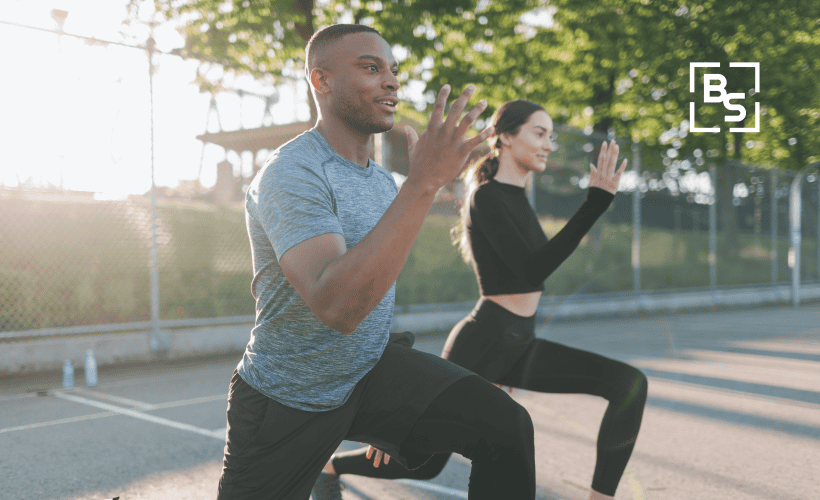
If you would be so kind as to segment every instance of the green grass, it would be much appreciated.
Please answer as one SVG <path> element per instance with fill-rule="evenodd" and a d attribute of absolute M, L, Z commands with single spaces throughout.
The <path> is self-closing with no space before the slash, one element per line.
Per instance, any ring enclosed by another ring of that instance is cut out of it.
<path fill-rule="evenodd" d="M 151 238 L 150 207 L 141 201 L 131 202 L 74 201 L 70 202 L 39 201 L 22 198 L 0 200 L 0 331 L 139 321 L 150 319 L 150 258 Z M 159 205 L 160 317 L 164 319 L 254 314 L 254 305 L 250 290 L 251 270 L 250 253 L 242 209 L 236 208 L 219 208 L 187 203 Z"/>
<path fill-rule="evenodd" d="M 471 267 L 461 259 L 456 247 L 450 243 L 449 231 L 456 219 L 452 217 L 429 215 L 418 236 L 405 265 L 396 283 L 396 304 L 403 305 L 434 303 L 459 302 L 474 300 L 479 296 L 478 286 Z"/>
<path fill-rule="evenodd" d="M 160 317 L 164 319 L 221 316 L 254 315 L 254 302 L 250 289 L 252 274 L 252 263 L 248 237 L 245 227 L 244 212 L 241 207 L 220 207 L 204 204 L 176 203 L 161 206 L 159 212 L 165 228 L 174 238 L 163 248 L 160 270 Z"/>

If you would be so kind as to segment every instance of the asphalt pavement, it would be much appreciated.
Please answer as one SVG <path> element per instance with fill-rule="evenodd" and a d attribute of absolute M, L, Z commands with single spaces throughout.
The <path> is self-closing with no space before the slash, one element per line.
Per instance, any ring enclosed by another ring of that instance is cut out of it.
<path fill-rule="evenodd" d="M 797 309 L 782 307 L 581 321 L 543 322 L 537 330 L 541 337 L 614 357 L 640 367 L 649 377 L 649 398 L 637 444 L 616 499 L 688 500 L 748 499 L 807 500 L 818 498 L 816 479 L 820 460 L 820 305 L 805 305 Z M 102 500 L 119 496 L 121 500 L 196 499 L 215 498 L 224 444 L 226 399 L 229 380 L 240 354 L 221 357 L 100 369 L 98 386 L 84 388 L 81 371 L 77 372 L 77 388 L 62 390 L 60 373 L 33 374 L 0 380 L 0 499 Z M 542 394 L 516 390 L 512 395 L 529 410 L 535 425 L 538 499 L 586 500 L 595 460 L 595 437 L 606 402 L 593 396 Z M 430 481 L 386 481 L 343 475 L 344 500 L 399 499 L 417 500 L 466 498 L 470 462 L 455 455 L 440 476 Z M 416 348 L 438 354 L 445 340 L 444 333 L 417 337 Z M 358 443 L 344 442 L 341 449 L 357 447 Z"/>

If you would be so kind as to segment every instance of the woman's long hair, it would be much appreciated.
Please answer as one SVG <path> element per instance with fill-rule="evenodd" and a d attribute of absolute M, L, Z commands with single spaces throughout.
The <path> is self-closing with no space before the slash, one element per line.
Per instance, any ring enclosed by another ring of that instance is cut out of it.
<path fill-rule="evenodd" d="M 472 262 L 472 251 L 466 228 L 466 222 L 469 216 L 471 198 L 477 188 L 491 179 L 496 175 L 499 166 L 498 151 L 501 145 L 498 135 L 504 133 L 517 135 L 521 127 L 535 111 L 544 110 L 542 106 L 526 100 L 517 100 L 504 103 L 495 114 L 493 137 L 491 135 L 491 151 L 468 168 L 463 175 L 463 180 L 465 184 L 465 191 L 460 210 L 460 220 L 450 231 L 453 244 L 458 246 L 461 255 L 464 261 L 468 263 Z"/>

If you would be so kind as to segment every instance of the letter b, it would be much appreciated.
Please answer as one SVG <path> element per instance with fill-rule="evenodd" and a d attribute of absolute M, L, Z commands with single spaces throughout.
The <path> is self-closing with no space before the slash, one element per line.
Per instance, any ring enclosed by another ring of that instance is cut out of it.
<path fill-rule="evenodd" d="M 726 99 L 726 93 L 725 89 L 727 84 L 726 78 L 720 74 L 704 74 L 704 103 L 723 103 Z M 713 90 L 719 92 L 719 97 L 713 97 L 712 94 Z M 718 84 L 713 84 L 713 81 L 721 82 Z"/>

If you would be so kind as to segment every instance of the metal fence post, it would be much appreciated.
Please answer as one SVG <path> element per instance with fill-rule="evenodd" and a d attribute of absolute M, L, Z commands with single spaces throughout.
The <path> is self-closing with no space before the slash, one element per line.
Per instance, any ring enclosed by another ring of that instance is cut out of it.
<path fill-rule="evenodd" d="M 638 182 L 640 178 L 641 168 L 641 152 L 640 143 L 633 142 L 632 147 L 633 167 L 636 177 L 636 183 L 633 190 L 633 211 L 633 230 L 632 253 L 633 281 L 634 291 L 635 295 L 640 294 L 641 285 L 640 278 L 640 246 L 641 212 L 641 191 Z"/>
<path fill-rule="evenodd" d="M 717 222 L 717 179 L 716 166 L 712 162 L 709 166 L 710 179 L 713 193 L 711 203 L 709 207 L 709 229 L 710 247 L 709 254 L 710 276 L 710 286 L 714 292 L 717 287 L 716 262 L 716 244 Z"/>
<path fill-rule="evenodd" d="M 802 175 L 800 171 L 792 182 L 790 190 L 790 195 L 789 204 L 790 210 L 789 214 L 790 224 L 790 239 L 789 264 L 792 269 L 792 305 L 798 308 L 800 300 L 800 273 L 801 251 L 801 215 L 802 201 L 801 197 Z"/>
<path fill-rule="evenodd" d="M 771 191 L 770 195 L 771 201 L 771 275 L 772 283 L 778 282 L 778 236 L 779 208 L 778 204 L 777 185 L 778 180 L 777 169 L 773 168 L 771 172 Z"/>
<path fill-rule="evenodd" d="M 153 353 L 167 352 L 168 345 L 160 330 L 159 305 L 159 283 L 158 260 L 156 192 L 155 175 L 154 128 L 154 115 L 153 82 L 154 67 L 153 58 L 155 46 L 154 40 L 150 35 L 146 42 L 146 48 L 149 64 L 149 88 L 150 138 L 151 189 L 151 225 L 152 229 L 151 240 L 151 266 L 150 273 L 151 315 L 150 348 Z"/>

